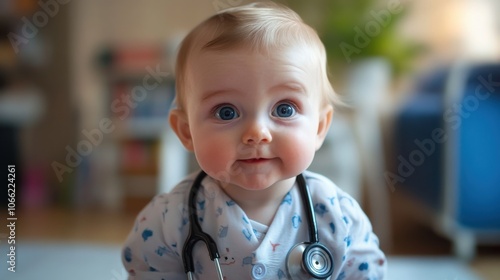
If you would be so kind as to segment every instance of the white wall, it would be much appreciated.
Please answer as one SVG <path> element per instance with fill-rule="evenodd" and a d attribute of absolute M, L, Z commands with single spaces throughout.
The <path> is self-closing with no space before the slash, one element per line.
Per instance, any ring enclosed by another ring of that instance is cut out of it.
<path fill-rule="evenodd" d="M 402 34 L 423 42 L 430 48 L 427 60 L 423 63 L 444 62 L 459 58 L 478 60 L 498 60 L 500 56 L 500 20 L 497 15 L 500 14 L 500 4 L 495 0 L 442 0 L 438 1 L 430 0 L 408 1 L 403 1 L 406 15 L 402 29 Z"/>

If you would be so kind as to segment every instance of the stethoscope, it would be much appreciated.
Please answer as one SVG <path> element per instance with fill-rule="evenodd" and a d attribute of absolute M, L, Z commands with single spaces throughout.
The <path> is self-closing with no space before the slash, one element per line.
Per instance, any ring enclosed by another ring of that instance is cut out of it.
<path fill-rule="evenodd" d="M 333 257 L 331 253 L 319 240 L 316 221 L 310 194 L 305 180 L 303 175 L 299 174 L 296 178 L 301 195 L 302 201 L 305 206 L 309 232 L 309 242 L 304 242 L 294 245 L 287 254 L 286 263 L 287 269 L 290 277 L 294 279 L 325 279 L 331 276 L 334 268 Z M 188 236 L 183 246 L 182 257 L 185 272 L 189 280 L 193 280 L 194 268 L 194 263 L 192 253 L 195 245 L 199 240 L 206 244 L 210 258 L 214 262 L 219 280 L 224 280 L 219 262 L 220 256 L 218 252 L 217 245 L 211 236 L 203 231 L 198 221 L 198 217 L 196 211 L 196 196 L 206 173 L 201 171 L 193 183 L 189 194 L 188 203 L 188 210 L 190 226 Z"/>

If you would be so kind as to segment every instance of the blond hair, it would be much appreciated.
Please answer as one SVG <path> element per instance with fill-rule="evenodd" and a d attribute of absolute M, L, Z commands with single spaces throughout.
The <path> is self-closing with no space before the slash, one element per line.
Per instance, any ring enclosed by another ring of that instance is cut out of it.
<path fill-rule="evenodd" d="M 179 109 L 183 109 L 184 99 L 188 90 L 186 75 L 190 55 L 195 51 L 216 50 L 228 50 L 243 46 L 248 47 L 252 50 L 265 51 L 285 48 L 301 44 L 312 51 L 313 56 L 312 60 L 316 60 L 320 68 L 318 72 L 321 84 L 320 88 L 324 104 L 338 104 L 338 98 L 334 91 L 328 78 L 326 51 L 324 46 L 315 30 L 303 22 L 299 15 L 288 7 L 267 1 L 244 5 L 223 10 L 204 21 L 196 27 L 185 37 L 180 46 L 175 66 L 176 86 L 176 104 Z"/>

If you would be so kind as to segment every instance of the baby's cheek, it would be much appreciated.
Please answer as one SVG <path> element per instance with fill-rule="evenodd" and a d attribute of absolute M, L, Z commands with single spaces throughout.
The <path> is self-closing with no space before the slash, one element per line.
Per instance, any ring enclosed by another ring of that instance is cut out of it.
<path fill-rule="evenodd" d="M 284 159 L 285 164 L 287 164 L 289 169 L 292 169 L 294 173 L 301 172 L 308 168 L 312 161 L 314 157 L 315 151 L 312 139 L 310 139 L 301 135 L 294 135 L 294 137 L 290 137 L 289 140 L 280 145 L 282 150 L 281 153 L 285 158 Z"/>
<path fill-rule="evenodd" d="M 209 174 L 212 175 L 223 172 L 227 167 L 227 161 L 229 150 L 226 145 L 226 148 L 220 145 L 216 145 L 209 141 L 202 141 L 195 146 L 195 155 L 198 163 L 203 170 Z"/>

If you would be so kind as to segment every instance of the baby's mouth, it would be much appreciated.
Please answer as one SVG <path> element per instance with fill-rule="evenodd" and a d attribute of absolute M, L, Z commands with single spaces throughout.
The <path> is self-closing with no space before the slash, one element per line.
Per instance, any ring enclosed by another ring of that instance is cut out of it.
<path fill-rule="evenodd" d="M 261 163 L 271 160 L 267 158 L 250 158 L 248 159 L 244 159 L 240 160 L 241 162 L 248 163 Z"/>

